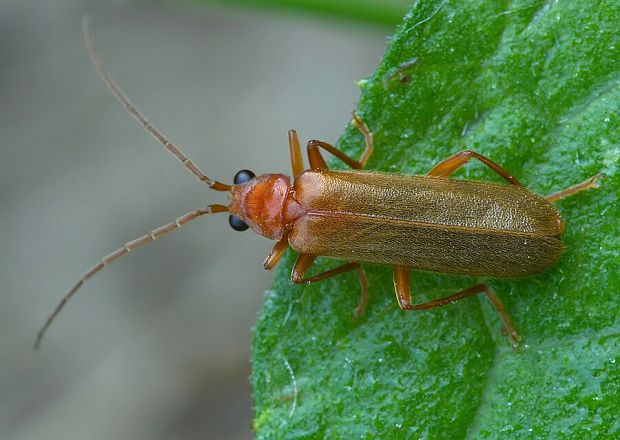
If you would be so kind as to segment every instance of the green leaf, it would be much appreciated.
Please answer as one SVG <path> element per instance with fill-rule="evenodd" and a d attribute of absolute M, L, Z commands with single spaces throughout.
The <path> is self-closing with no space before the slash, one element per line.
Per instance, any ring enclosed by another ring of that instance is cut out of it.
<path fill-rule="evenodd" d="M 402 312 L 395 301 L 390 267 L 366 265 L 372 297 L 366 317 L 356 325 L 350 320 L 360 292 L 355 274 L 344 274 L 306 287 L 293 286 L 288 279 L 294 259 L 292 251 L 282 263 L 255 330 L 252 378 L 256 408 L 254 424 L 258 438 L 620 438 L 620 277 L 620 172 L 620 2 L 603 1 L 417 1 L 397 31 L 377 72 L 363 83 L 358 112 L 375 133 L 375 151 L 367 168 L 422 175 L 439 161 L 467 147 L 486 155 L 513 173 L 532 191 L 548 195 L 602 171 L 608 174 L 600 189 L 584 192 L 557 203 L 567 226 L 563 239 L 567 250 L 558 263 L 544 274 L 523 279 L 486 281 L 503 301 L 523 339 L 519 351 L 512 351 L 495 314 L 485 298 L 473 298 L 424 312 Z M 419 272 L 412 275 L 415 302 L 442 296 L 470 286 L 476 279 Z M 356 158 L 363 149 L 361 136 L 350 125 L 338 146 Z M 454 177 L 498 181 L 498 177 L 479 163 L 470 163 Z M 313 269 L 316 274 L 338 263 L 320 258 Z"/>
<path fill-rule="evenodd" d="M 315 14 L 319 14 L 326 17 L 338 17 L 349 20 L 353 19 L 362 20 L 371 23 L 393 25 L 397 24 L 410 3 L 410 0 L 223 0 L 218 1 L 230 6 L 235 4 L 246 5 L 261 8 L 268 8 L 286 10 L 306 11 Z M 218 0 L 192 0 L 199 3 L 213 3 Z"/>

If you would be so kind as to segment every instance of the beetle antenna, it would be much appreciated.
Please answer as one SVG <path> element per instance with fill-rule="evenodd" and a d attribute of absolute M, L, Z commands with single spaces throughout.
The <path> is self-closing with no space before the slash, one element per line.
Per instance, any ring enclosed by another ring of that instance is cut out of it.
<path fill-rule="evenodd" d="M 83 30 L 85 43 L 90 59 L 100 77 L 107 87 L 112 93 L 123 105 L 128 112 L 142 125 L 144 129 L 156 139 L 163 147 L 180 161 L 193 175 L 213 189 L 219 191 L 230 191 L 230 186 L 211 179 L 207 176 L 174 144 L 156 127 L 149 121 L 146 117 L 130 100 L 124 92 L 113 79 L 107 70 L 102 60 L 95 51 L 92 34 L 90 27 L 90 21 L 87 15 L 83 17 Z"/>
<path fill-rule="evenodd" d="M 94 275 L 120 257 L 139 247 L 144 245 L 166 234 L 179 228 L 189 222 L 203 215 L 221 212 L 228 212 L 228 207 L 223 205 L 210 205 L 205 208 L 200 209 L 190 212 L 167 224 L 151 231 L 151 232 L 124 244 L 124 245 L 108 255 L 82 275 L 82 276 L 65 295 L 46 321 L 38 333 L 34 346 L 35 350 L 39 348 L 43 337 L 52 323 L 67 303 L 79 289 L 83 285 Z"/>

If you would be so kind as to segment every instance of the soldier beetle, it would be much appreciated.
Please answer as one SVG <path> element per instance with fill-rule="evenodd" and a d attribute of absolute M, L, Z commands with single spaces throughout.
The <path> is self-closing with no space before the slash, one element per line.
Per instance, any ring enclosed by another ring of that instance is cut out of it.
<path fill-rule="evenodd" d="M 256 176 L 250 170 L 241 170 L 234 176 L 232 186 L 209 178 L 174 144 L 157 129 L 128 98 L 112 78 L 94 49 L 88 23 L 85 18 L 84 30 L 87 49 L 96 71 L 112 93 L 141 125 L 192 174 L 215 191 L 229 192 L 230 205 L 214 204 L 191 212 L 124 245 L 104 258 L 86 272 L 61 300 L 38 334 L 34 348 L 39 346 L 46 331 L 66 303 L 87 280 L 118 258 L 203 215 L 228 212 L 230 226 L 238 232 L 249 229 L 277 242 L 264 261 L 264 269 L 273 269 L 289 246 L 299 254 L 291 275 L 292 283 L 309 284 L 349 271 L 357 271 L 362 295 L 353 317 L 364 315 L 368 302 L 368 283 L 361 263 L 392 265 L 394 286 L 398 305 L 404 310 L 426 310 L 481 293 L 486 295 L 497 312 L 514 348 L 520 338 L 501 302 L 486 284 L 479 284 L 445 297 L 415 305 L 411 303 L 410 269 L 495 278 L 528 276 L 543 272 L 557 261 L 564 249 L 560 238 L 564 226 L 561 216 L 551 203 L 584 190 L 598 187 L 599 174 L 566 189 L 546 196 L 540 196 L 529 191 L 513 176 L 488 158 L 470 150 L 461 151 L 439 163 L 424 176 L 405 175 L 363 171 L 373 151 L 373 136 L 366 124 L 354 113 L 353 122 L 365 140 L 365 149 L 359 160 L 354 160 L 328 143 L 312 139 L 306 146 L 310 168 L 305 170 L 298 135 L 291 129 L 288 134 L 293 181 L 285 174 L 267 174 Z M 507 185 L 484 182 L 453 180 L 448 177 L 472 159 L 479 160 L 507 181 Z M 349 261 L 335 268 L 307 278 L 306 273 L 318 255 Z M 327 151 L 353 169 L 349 171 L 330 170 L 319 149 Z"/>

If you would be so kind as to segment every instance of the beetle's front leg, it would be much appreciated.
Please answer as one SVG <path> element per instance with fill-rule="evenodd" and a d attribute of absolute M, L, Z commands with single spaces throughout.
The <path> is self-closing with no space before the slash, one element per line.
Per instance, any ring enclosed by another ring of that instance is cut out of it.
<path fill-rule="evenodd" d="M 304 171 L 303 158 L 300 145 L 298 136 L 296 130 L 289 130 L 288 135 L 290 155 L 292 169 L 293 173 L 292 177 L 294 179 L 300 174 Z"/>
<path fill-rule="evenodd" d="M 506 170 L 486 157 L 471 150 L 463 150 L 442 161 L 432 168 L 427 175 L 433 177 L 448 177 L 472 159 L 477 159 L 486 165 L 511 184 L 522 186 L 520 182 Z"/>
<path fill-rule="evenodd" d="M 278 263 L 281 259 L 285 252 L 289 248 L 288 239 L 288 231 L 283 236 L 274 246 L 264 261 L 264 267 L 266 270 L 270 270 L 274 268 Z"/>
<path fill-rule="evenodd" d="M 396 297 L 400 307 L 404 310 L 425 310 L 445 305 L 481 293 L 485 293 L 498 314 L 509 337 L 513 348 L 516 348 L 518 342 L 521 338 L 514 328 L 510 318 L 506 312 L 502 303 L 486 284 L 478 284 L 448 296 L 416 305 L 411 304 L 410 272 L 409 268 L 396 266 L 394 269 L 394 273 L 393 277 Z"/>
<path fill-rule="evenodd" d="M 300 284 L 309 284 L 326 279 L 331 277 L 348 271 L 355 270 L 358 272 L 359 281 L 361 292 L 360 299 L 358 305 L 354 311 L 354 321 L 364 315 L 367 308 L 369 298 L 368 287 L 368 282 L 363 269 L 359 263 L 350 262 L 306 279 L 305 274 L 316 258 L 318 256 L 307 254 L 300 254 L 298 257 L 291 274 L 291 279 L 293 283 Z"/>

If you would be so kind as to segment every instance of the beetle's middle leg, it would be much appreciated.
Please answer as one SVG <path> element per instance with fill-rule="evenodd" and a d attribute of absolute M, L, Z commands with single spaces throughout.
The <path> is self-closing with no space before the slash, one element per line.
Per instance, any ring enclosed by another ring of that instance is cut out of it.
<path fill-rule="evenodd" d="M 324 149 L 354 169 L 363 169 L 370 157 L 373 151 L 373 135 L 366 124 L 353 112 L 353 122 L 364 138 L 365 142 L 365 149 L 358 162 L 339 150 L 335 147 L 325 142 L 317 140 L 308 141 L 307 152 L 311 170 L 329 169 L 320 152 L 319 147 Z"/>
<path fill-rule="evenodd" d="M 487 285 L 483 284 L 478 284 L 448 296 L 420 304 L 411 304 L 410 269 L 406 267 L 400 267 L 398 266 L 394 268 L 394 275 L 393 275 L 396 297 L 400 307 L 404 310 L 425 310 L 445 305 L 481 293 L 485 293 L 501 319 L 504 328 L 508 334 L 511 341 L 511 345 L 516 348 L 518 342 L 521 338 L 514 328 L 510 318 L 504 308 L 503 304 Z"/>
<path fill-rule="evenodd" d="M 463 166 L 472 159 L 475 158 L 479 160 L 486 165 L 511 184 L 522 186 L 520 182 L 506 170 L 486 157 L 471 150 L 463 150 L 440 162 L 431 169 L 427 175 L 434 177 L 447 177 Z"/>
<path fill-rule="evenodd" d="M 305 274 L 317 257 L 318 256 L 307 254 L 300 254 L 298 257 L 291 274 L 291 279 L 293 283 L 300 284 L 309 284 L 326 279 L 339 274 L 353 270 L 358 272 L 359 281 L 361 292 L 360 299 L 358 305 L 354 311 L 354 320 L 356 320 L 365 314 L 367 307 L 369 298 L 368 287 L 368 282 L 364 271 L 360 264 L 354 262 L 346 263 L 333 269 L 329 270 L 305 279 Z"/>

